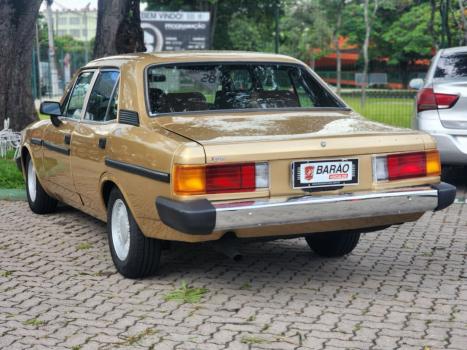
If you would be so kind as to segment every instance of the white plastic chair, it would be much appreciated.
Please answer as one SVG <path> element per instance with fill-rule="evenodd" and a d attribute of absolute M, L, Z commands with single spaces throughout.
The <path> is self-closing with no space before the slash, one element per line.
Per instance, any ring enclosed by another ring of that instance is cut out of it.
<path fill-rule="evenodd" d="M 15 150 L 15 158 L 19 151 L 19 147 L 21 142 L 21 134 L 17 132 L 12 131 L 9 127 L 9 119 L 4 120 L 4 128 L 0 132 L 0 157 L 5 158 L 9 150 Z"/>

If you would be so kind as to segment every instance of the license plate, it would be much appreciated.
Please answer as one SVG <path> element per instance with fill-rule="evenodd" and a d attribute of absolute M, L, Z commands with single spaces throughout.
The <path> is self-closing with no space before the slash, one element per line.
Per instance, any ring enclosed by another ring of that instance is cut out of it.
<path fill-rule="evenodd" d="M 293 188 L 306 188 L 329 187 L 341 187 L 345 185 L 354 185 L 358 184 L 358 159 L 344 159 L 342 160 L 326 160 L 314 161 L 312 160 L 296 161 L 292 163 L 292 170 Z"/>

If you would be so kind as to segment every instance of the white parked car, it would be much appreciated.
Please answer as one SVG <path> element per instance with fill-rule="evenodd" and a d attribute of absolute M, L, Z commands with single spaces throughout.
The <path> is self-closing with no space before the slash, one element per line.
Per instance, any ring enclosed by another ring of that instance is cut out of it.
<path fill-rule="evenodd" d="M 434 58 L 425 79 L 413 79 L 410 83 L 410 87 L 419 90 L 416 100 L 416 111 L 414 121 L 414 128 L 429 133 L 436 138 L 442 164 L 461 165 L 467 164 L 467 46 L 440 50 Z"/>

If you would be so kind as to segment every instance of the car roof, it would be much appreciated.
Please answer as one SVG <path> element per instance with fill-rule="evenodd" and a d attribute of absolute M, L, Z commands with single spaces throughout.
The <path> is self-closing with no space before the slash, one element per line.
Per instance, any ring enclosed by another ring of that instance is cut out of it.
<path fill-rule="evenodd" d="M 467 46 L 459 46 L 461 47 L 457 47 L 447 48 L 442 50 L 440 55 L 443 56 L 449 56 L 454 54 L 463 53 L 467 53 Z"/>
<path fill-rule="evenodd" d="M 231 62 L 267 62 L 290 63 L 294 64 L 302 62 L 290 56 L 276 54 L 239 51 L 161 51 L 163 52 L 145 53 L 134 53 L 111 56 L 100 58 L 89 62 L 85 67 L 96 67 L 115 66 L 119 67 L 123 65 L 140 64 L 144 66 L 151 64 L 164 63 L 204 62 L 221 62 L 226 61 Z"/>

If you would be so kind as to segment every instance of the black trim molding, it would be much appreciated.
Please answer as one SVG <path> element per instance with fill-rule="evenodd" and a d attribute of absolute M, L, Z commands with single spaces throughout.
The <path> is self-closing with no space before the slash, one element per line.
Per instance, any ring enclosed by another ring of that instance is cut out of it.
<path fill-rule="evenodd" d="M 31 138 L 31 144 L 36 145 L 42 146 L 42 140 L 38 138 Z"/>
<path fill-rule="evenodd" d="M 50 143 L 46 141 L 42 141 L 42 144 L 48 149 L 55 152 L 68 156 L 70 155 L 70 149 L 65 147 L 63 147 Z"/>
<path fill-rule="evenodd" d="M 110 167 L 124 171 L 155 180 L 167 183 L 170 183 L 170 174 L 168 173 L 158 171 L 139 166 L 115 160 L 109 159 L 105 159 L 105 164 Z"/>

